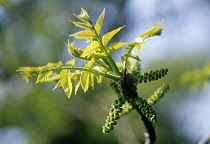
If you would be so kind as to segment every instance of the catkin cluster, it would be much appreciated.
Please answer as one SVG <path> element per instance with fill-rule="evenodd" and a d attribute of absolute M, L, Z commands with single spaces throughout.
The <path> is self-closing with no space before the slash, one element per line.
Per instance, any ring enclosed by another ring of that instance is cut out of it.
<path fill-rule="evenodd" d="M 156 90 L 151 97 L 147 99 L 147 103 L 151 105 L 155 104 L 159 99 L 163 97 L 165 93 L 169 90 L 169 85 L 168 84 L 164 84 Z"/>
<path fill-rule="evenodd" d="M 153 109 L 152 106 L 147 103 L 147 101 L 141 98 L 139 98 L 136 100 L 136 104 L 141 111 L 144 116 L 150 121 L 152 122 L 156 122 L 156 113 Z"/>
<path fill-rule="evenodd" d="M 148 83 L 146 82 L 150 81 L 148 82 L 153 81 L 160 79 L 166 75 L 167 75 L 168 69 L 166 68 L 164 69 L 162 69 L 153 71 L 153 70 L 149 72 L 146 72 L 142 74 L 137 77 L 138 83 L 143 83 L 141 82 Z"/>

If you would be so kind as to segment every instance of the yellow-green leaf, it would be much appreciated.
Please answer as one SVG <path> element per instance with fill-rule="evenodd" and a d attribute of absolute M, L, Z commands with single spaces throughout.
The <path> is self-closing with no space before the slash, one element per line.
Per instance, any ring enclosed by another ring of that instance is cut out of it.
<path fill-rule="evenodd" d="M 143 43 L 145 43 L 149 41 L 149 40 L 151 40 L 146 37 L 138 37 L 130 44 L 129 45 L 129 46 L 134 47 L 139 51 L 143 48 L 142 47 Z"/>
<path fill-rule="evenodd" d="M 100 34 L 101 29 L 103 22 L 105 14 L 105 8 L 99 17 L 95 25 L 95 28 L 98 35 Z"/>
<path fill-rule="evenodd" d="M 80 78 L 81 74 L 79 71 L 75 71 L 75 72 L 72 77 L 73 81 L 74 80 L 75 94 L 75 96 L 81 84 Z"/>
<path fill-rule="evenodd" d="M 94 77 L 95 77 L 93 73 L 90 73 L 90 82 L 89 82 L 92 87 L 93 89 L 94 87 Z"/>
<path fill-rule="evenodd" d="M 104 35 L 103 34 L 102 41 L 102 42 L 105 47 L 107 43 L 111 40 L 114 35 L 118 33 L 121 29 L 125 27 L 126 26 L 121 26 L 123 27 L 120 27 L 111 31 L 112 32 L 109 32 Z"/>
<path fill-rule="evenodd" d="M 81 8 L 81 14 L 75 15 L 77 14 L 74 14 L 77 18 L 84 22 L 89 23 L 91 21 L 90 18 L 89 14 L 88 13 L 85 9 Z"/>
<path fill-rule="evenodd" d="M 126 57 L 130 57 L 136 59 L 137 61 L 141 61 L 137 54 L 133 53 L 128 53 L 130 54 L 124 54 Z"/>
<path fill-rule="evenodd" d="M 150 37 L 156 35 L 160 35 L 162 30 L 163 30 L 163 27 L 159 27 L 158 29 L 158 27 L 163 21 L 164 20 L 160 21 L 155 24 L 144 33 L 139 36 L 140 37 Z"/>
<path fill-rule="evenodd" d="M 81 57 L 85 57 L 91 54 L 89 53 L 92 52 L 94 50 L 101 50 L 99 48 L 100 46 L 98 42 L 97 41 L 93 41 L 84 51 L 81 56 Z"/>
<path fill-rule="evenodd" d="M 74 37 L 79 39 L 92 38 L 90 37 L 95 37 L 95 34 L 90 30 L 84 30 L 86 31 L 81 31 L 74 34 L 69 35 L 72 37 Z"/>
<path fill-rule="evenodd" d="M 89 87 L 89 82 L 90 78 L 89 80 L 90 74 L 90 73 L 85 71 L 83 72 L 82 73 L 80 79 L 82 88 L 84 91 L 85 93 L 88 89 Z"/>
<path fill-rule="evenodd" d="M 117 62 L 116 64 L 119 70 L 122 70 L 122 64 Z"/>
<path fill-rule="evenodd" d="M 111 44 L 110 45 L 107 50 L 108 50 L 108 51 L 110 54 L 114 52 L 116 50 L 128 44 L 127 42 L 115 42 Z"/>
<path fill-rule="evenodd" d="M 75 63 L 75 59 L 73 59 L 65 63 L 68 65 L 69 65 L 73 66 Z"/>
<path fill-rule="evenodd" d="M 66 69 L 62 69 L 64 70 L 61 70 L 60 75 L 61 85 L 63 88 L 65 93 L 68 97 L 69 99 L 72 92 L 72 84 L 70 74 L 70 70 Z"/>
<path fill-rule="evenodd" d="M 100 75 L 96 77 L 97 79 L 97 83 L 100 85 L 102 85 L 102 82 L 103 76 Z"/>
<path fill-rule="evenodd" d="M 60 79 L 60 74 L 54 74 L 56 73 L 53 74 L 45 80 L 43 82 L 56 81 Z"/>
<path fill-rule="evenodd" d="M 61 81 L 60 79 L 52 90 L 54 90 L 59 87 L 61 86 Z"/>
<path fill-rule="evenodd" d="M 103 53 L 98 53 L 100 52 L 96 53 L 92 53 L 87 57 L 92 59 L 90 60 L 89 60 L 87 64 L 86 63 L 85 67 L 91 67 L 92 65 L 93 64 L 98 60 L 106 57 L 107 56 Z"/>
<path fill-rule="evenodd" d="M 79 22 L 71 21 L 75 26 L 85 29 L 91 29 L 93 27 L 89 24 Z"/>
<path fill-rule="evenodd" d="M 48 71 L 46 72 L 40 73 L 37 78 L 36 84 L 40 82 L 42 82 L 48 78 L 52 73 L 52 71 Z"/>
<path fill-rule="evenodd" d="M 87 64 L 86 63 L 85 67 L 91 67 L 92 64 L 95 63 L 96 60 L 93 58 L 90 59 L 92 60 L 89 60 Z"/>

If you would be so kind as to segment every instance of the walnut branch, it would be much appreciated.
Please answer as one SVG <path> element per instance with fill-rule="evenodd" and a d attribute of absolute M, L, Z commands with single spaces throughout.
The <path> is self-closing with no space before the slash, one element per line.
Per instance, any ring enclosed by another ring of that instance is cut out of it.
<path fill-rule="evenodd" d="M 136 110 L 139 114 L 140 115 L 140 119 L 144 126 L 144 130 L 145 144 L 152 144 L 154 143 L 156 139 L 155 130 L 153 124 L 144 116 L 142 112 L 137 105 L 136 102 L 137 101 L 139 97 L 138 98 L 137 88 L 132 79 L 131 75 L 127 74 L 126 73 L 126 69 L 123 74 L 123 77 L 119 82 L 122 92 L 122 93 L 128 101 L 132 102 Z"/>

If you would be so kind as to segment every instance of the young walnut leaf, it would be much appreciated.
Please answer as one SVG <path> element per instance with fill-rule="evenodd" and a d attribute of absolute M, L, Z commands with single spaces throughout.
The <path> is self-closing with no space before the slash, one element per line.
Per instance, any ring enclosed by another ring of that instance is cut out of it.
<path fill-rule="evenodd" d="M 72 75 L 72 79 L 74 80 L 74 84 L 73 82 L 75 89 L 75 96 L 81 84 L 80 78 L 81 76 L 81 72 L 79 71 L 75 71 Z"/>
<path fill-rule="evenodd" d="M 114 42 L 111 44 L 110 45 L 107 50 L 111 55 L 115 50 L 116 50 L 123 47 L 124 46 L 128 44 L 127 42 Z"/>
<path fill-rule="evenodd" d="M 60 75 L 61 85 L 63 88 L 65 93 L 68 97 L 69 99 L 72 92 L 72 84 L 70 74 L 70 70 L 66 69 L 62 69 L 64 70 L 61 70 Z"/>
<path fill-rule="evenodd" d="M 129 57 L 133 58 L 138 61 L 141 61 L 137 54 L 133 53 L 128 53 L 130 54 L 125 54 L 124 53 L 125 57 Z"/>
<path fill-rule="evenodd" d="M 69 35 L 70 37 L 74 37 L 78 39 L 84 39 L 92 37 L 95 37 L 95 33 L 93 31 L 89 30 L 84 30 L 86 31 L 81 31 L 74 34 Z"/>
<path fill-rule="evenodd" d="M 87 29 L 87 30 L 92 28 L 93 27 L 89 24 L 82 23 L 73 21 L 71 21 L 74 25 L 80 28 Z"/>
<path fill-rule="evenodd" d="M 60 80 L 60 74 L 58 74 L 52 73 L 54 74 L 50 74 L 52 75 L 46 79 L 41 82 L 43 82 L 56 81 Z"/>
<path fill-rule="evenodd" d="M 80 79 L 82 88 L 84 91 L 85 93 L 88 89 L 89 87 L 89 82 L 90 78 L 89 80 L 90 74 L 90 73 L 85 71 L 83 72 L 82 73 Z"/>
<path fill-rule="evenodd" d="M 105 8 L 99 17 L 95 25 L 95 29 L 98 35 L 100 34 L 101 29 L 103 22 L 105 14 Z"/>
<path fill-rule="evenodd" d="M 37 80 L 35 84 L 40 83 L 38 82 L 43 82 L 45 80 L 52 74 L 52 70 L 50 71 L 44 72 L 39 74 L 37 78 Z"/>
<path fill-rule="evenodd" d="M 61 84 L 61 81 L 60 79 L 52 90 L 56 90 L 55 89 L 62 86 Z"/>
<path fill-rule="evenodd" d="M 66 64 L 72 66 L 75 64 L 75 59 L 73 59 L 65 63 Z"/>
<path fill-rule="evenodd" d="M 94 50 L 98 50 L 96 49 L 101 50 L 99 48 L 100 46 L 98 42 L 96 41 L 94 41 L 88 46 L 87 47 L 82 54 L 81 57 L 85 57 L 91 54 L 89 53 L 93 51 Z"/>
<path fill-rule="evenodd" d="M 107 43 L 111 40 L 114 35 L 118 33 L 121 29 L 125 27 L 126 26 L 121 26 L 123 27 L 120 27 L 111 31 L 112 32 L 109 32 L 104 35 L 103 34 L 102 41 L 102 42 L 105 47 Z"/>
<path fill-rule="evenodd" d="M 139 36 L 140 37 L 149 37 L 157 35 L 160 35 L 163 29 L 163 27 L 159 27 L 159 26 L 163 21 L 164 20 L 160 21 L 155 24 L 144 33 Z"/>

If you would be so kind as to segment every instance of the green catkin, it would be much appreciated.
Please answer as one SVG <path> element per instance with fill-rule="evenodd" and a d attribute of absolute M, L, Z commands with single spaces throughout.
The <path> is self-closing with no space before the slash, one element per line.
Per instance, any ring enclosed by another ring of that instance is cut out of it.
<path fill-rule="evenodd" d="M 111 82 L 111 85 L 114 90 L 117 94 L 118 95 L 118 99 L 114 100 L 113 104 L 112 102 L 112 107 L 110 109 L 109 116 L 106 117 L 108 118 L 106 118 L 104 126 L 102 127 L 102 131 L 104 134 L 108 134 L 111 130 L 113 130 L 115 124 L 116 126 L 117 122 L 117 121 L 121 116 L 126 114 L 130 112 L 133 108 L 125 99 L 121 92 L 118 88 L 119 87 L 117 83 L 115 82 Z"/>
<path fill-rule="evenodd" d="M 145 83 L 157 80 L 163 78 L 161 77 L 165 77 L 165 75 L 167 75 L 168 70 L 166 67 L 165 69 L 155 70 L 156 71 L 151 70 L 150 72 L 146 72 L 142 74 L 140 74 L 137 76 L 135 76 L 135 80 L 136 78 L 137 83 L 141 83 L 143 82 Z"/>
<path fill-rule="evenodd" d="M 106 134 L 107 134 L 112 130 L 113 130 L 115 124 L 116 126 L 117 122 L 116 119 L 117 121 L 120 117 L 121 112 L 122 114 L 123 109 L 121 108 L 122 106 L 125 102 L 125 100 L 121 98 L 120 99 L 114 100 L 114 102 L 112 104 L 112 108 L 110 109 L 109 116 L 107 116 L 107 118 L 105 122 L 105 124 L 102 128 L 102 132 Z"/>
<path fill-rule="evenodd" d="M 156 122 L 156 113 L 151 106 L 151 105 L 148 104 L 147 101 L 141 98 L 138 98 L 136 102 L 136 104 L 139 108 L 144 116 L 150 121 L 152 122 Z"/>
<path fill-rule="evenodd" d="M 155 104 L 159 99 L 163 97 L 165 93 L 169 90 L 169 85 L 168 84 L 164 84 L 156 90 L 151 97 L 147 99 L 147 103 L 151 105 Z"/>

